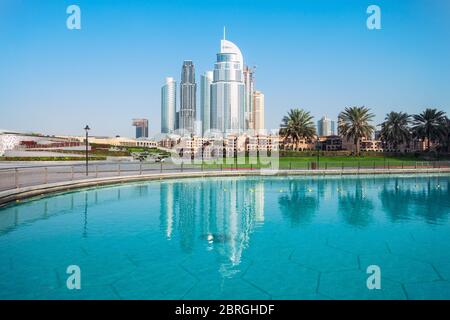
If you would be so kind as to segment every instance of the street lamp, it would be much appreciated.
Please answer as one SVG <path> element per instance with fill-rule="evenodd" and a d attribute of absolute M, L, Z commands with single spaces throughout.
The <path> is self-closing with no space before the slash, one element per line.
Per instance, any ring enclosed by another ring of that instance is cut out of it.
<path fill-rule="evenodd" d="M 320 137 L 321 136 L 317 135 L 316 147 L 317 151 L 317 169 L 321 168 L 320 167 L 319 160 L 320 162 Z"/>
<path fill-rule="evenodd" d="M 88 176 L 88 132 L 90 129 L 90 128 L 87 124 L 86 127 L 84 129 L 86 133 L 86 153 L 85 151 L 86 157 L 86 176 Z"/>

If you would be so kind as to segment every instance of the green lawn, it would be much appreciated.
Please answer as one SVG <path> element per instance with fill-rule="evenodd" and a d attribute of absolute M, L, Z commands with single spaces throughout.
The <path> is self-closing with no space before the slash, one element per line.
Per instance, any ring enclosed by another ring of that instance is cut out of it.
<path fill-rule="evenodd" d="M 351 156 L 321 156 L 319 159 L 319 168 L 323 169 L 334 168 L 348 168 L 352 167 L 373 168 L 394 168 L 424 166 L 432 166 L 433 162 L 427 161 L 411 156 L 402 156 L 398 157 L 390 156 L 385 157 L 381 156 L 363 156 L 359 157 Z M 280 158 L 261 157 L 259 163 L 256 157 L 248 158 L 241 157 L 234 160 L 228 159 L 223 164 L 217 163 L 212 163 L 206 160 L 204 163 L 204 168 L 237 168 L 249 168 L 270 167 L 272 161 L 272 165 L 282 169 L 309 169 L 313 164 L 317 162 L 317 157 L 306 156 L 304 157 L 278 157 Z"/>

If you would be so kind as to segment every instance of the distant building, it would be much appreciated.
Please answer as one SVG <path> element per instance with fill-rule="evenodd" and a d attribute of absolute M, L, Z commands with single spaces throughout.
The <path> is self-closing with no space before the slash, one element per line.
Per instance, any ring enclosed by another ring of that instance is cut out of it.
<path fill-rule="evenodd" d="M 146 147 L 153 148 L 158 146 L 156 141 L 145 138 L 134 139 L 123 137 L 102 137 L 90 136 L 88 141 L 92 144 L 108 145 L 118 147 Z M 76 137 L 81 141 L 85 140 L 83 136 L 79 136 L 81 137 Z"/>
<path fill-rule="evenodd" d="M 383 144 L 381 140 L 377 140 L 370 138 L 366 138 L 362 137 L 360 141 L 360 152 L 382 152 L 384 151 Z M 353 139 L 350 139 L 342 138 L 342 147 L 345 151 L 346 150 L 353 152 L 356 152 L 356 148 Z"/>
<path fill-rule="evenodd" d="M 336 134 L 335 127 L 335 122 L 324 116 L 317 122 L 317 132 L 319 136 L 331 136 Z"/>
<path fill-rule="evenodd" d="M 221 42 L 220 52 L 217 55 L 217 59 L 214 67 L 213 80 L 211 87 L 211 128 L 224 132 L 243 132 L 245 125 L 244 117 L 245 101 L 245 87 L 243 79 L 243 69 L 244 63 L 242 54 L 239 48 L 233 43 L 224 39 Z"/>
<path fill-rule="evenodd" d="M 334 135 L 329 135 L 321 138 L 320 139 L 320 144 L 321 150 L 326 151 L 338 151 L 343 149 L 343 147 L 342 138 L 338 136 Z"/>
<path fill-rule="evenodd" d="M 201 77 L 201 84 L 200 103 L 200 107 L 202 126 L 202 134 L 204 135 L 207 131 L 211 129 L 211 86 L 213 79 L 213 71 L 206 71 Z"/>
<path fill-rule="evenodd" d="M 140 118 L 142 119 L 133 119 L 132 121 L 132 125 L 136 127 L 136 133 L 135 135 L 136 139 L 141 138 L 148 138 L 148 120 L 146 119 Z"/>
<path fill-rule="evenodd" d="M 176 112 L 176 81 L 171 77 L 167 77 L 165 85 L 161 88 L 161 133 L 171 133 L 175 130 Z"/>
<path fill-rule="evenodd" d="M 254 69 L 250 68 L 246 66 L 243 71 L 245 90 L 245 96 L 244 119 L 244 130 L 251 129 L 255 129 L 254 116 L 254 97 L 253 97 L 255 89 L 254 82 Z"/>
<path fill-rule="evenodd" d="M 190 132 L 194 132 L 194 124 L 196 117 L 196 93 L 195 70 L 194 65 L 192 61 L 188 60 L 183 62 L 182 69 L 180 87 L 180 102 L 179 121 L 179 125 L 180 129 L 188 130 Z"/>
<path fill-rule="evenodd" d="M 180 123 L 179 118 L 180 120 L 180 115 L 179 111 L 176 111 L 175 116 L 175 130 L 181 129 L 180 128 Z"/>
<path fill-rule="evenodd" d="M 253 95 L 254 118 L 254 131 L 258 133 L 265 129 L 265 128 L 264 121 L 265 123 L 264 114 L 264 95 L 263 93 L 259 91 L 255 91 Z"/>
<path fill-rule="evenodd" d="M 285 137 L 281 139 L 280 143 L 280 147 L 284 150 L 289 150 L 308 151 L 315 150 L 316 148 L 316 139 L 313 139 L 301 138 L 297 141 L 294 143 L 293 139 L 290 137 Z"/>

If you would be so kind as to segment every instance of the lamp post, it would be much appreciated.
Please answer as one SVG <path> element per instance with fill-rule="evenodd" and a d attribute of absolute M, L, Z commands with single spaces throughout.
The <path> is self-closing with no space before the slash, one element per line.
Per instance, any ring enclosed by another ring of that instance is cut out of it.
<path fill-rule="evenodd" d="M 317 169 L 320 169 L 320 146 L 321 148 L 320 143 L 320 137 L 321 136 L 317 135 L 316 145 L 317 155 Z"/>
<path fill-rule="evenodd" d="M 86 127 L 84 129 L 86 133 L 86 148 L 85 152 L 86 156 L 86 176 L 88 176 L 88 132 L 90 129 L 90 128 L 87 124 Z"/>

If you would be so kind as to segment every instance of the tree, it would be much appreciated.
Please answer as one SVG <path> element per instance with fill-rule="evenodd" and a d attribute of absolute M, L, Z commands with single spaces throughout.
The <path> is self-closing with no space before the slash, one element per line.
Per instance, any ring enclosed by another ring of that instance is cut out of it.
<path fill-rule="evenodd" d="M 403 112 L 391 112 L 386 115 L 385 121 L 381 125 L 381 139 L 386 142 L 392 144 L 394 149 L 397 150 L 400 144 L 409 143 L 411 139 L 411 131 L 409 126 L 411 121 L 410 120 L 411 116 Z"/>
<path fill-rule="evenodd" d="M 420 114 L 412 116 L 414 120 L 413 125 L 413 131 L 416 137 L 422 139 L 427 139 L 427 151 L 430 151 L 431 141 L 435 141 L 442 138 L 445 134 L 445 112 L 434 109 L 428 108 Z"/>
<path fill-rule="evenodd" d="M 338 117 L 338 121 L 339 131 L 342 136 L 348 140 L 353 140 L 355 147 L 356 155 L 360 155 L 360 142 L 363 137 L 367 138 L 371 136 L 375 129 L 375 127 L 370 124 L 374 116 L 367 107 L 361 106 L 363 107 L 347 107 L 344 111 L 340 113 Z"/>
<path fill-rule="evenodd" d="M 446 118 L 444 122 L 444 133 L 442 141 L 442 145 L 443 149 L 447 152 L 450 152 L 450 119 L 448 118 Z"/>
<path fill-rule="evenodd" d="M 290 137 L 294 144 L 294 148 L 297 149 L 298 147 L 298 143 L 301 138 L 309 139 L 313 139 L 316 133 L 316 130 L 313 121 L 313 116 L 308 112 L 302 109 L 291 109 L 287 116 L 283 117 L 282 122 L 280 126 L 280 135 L 285 139 Z"/>

